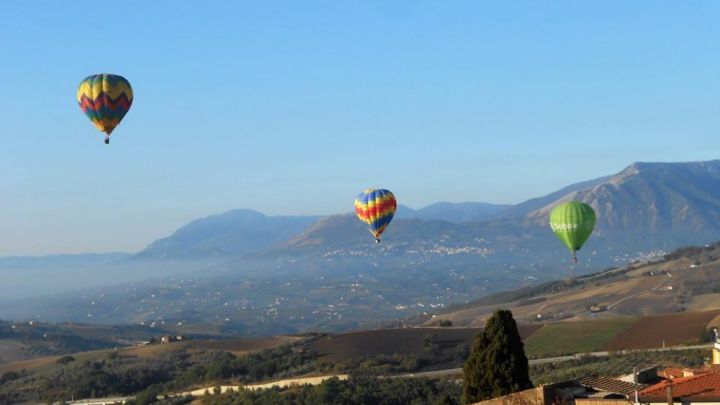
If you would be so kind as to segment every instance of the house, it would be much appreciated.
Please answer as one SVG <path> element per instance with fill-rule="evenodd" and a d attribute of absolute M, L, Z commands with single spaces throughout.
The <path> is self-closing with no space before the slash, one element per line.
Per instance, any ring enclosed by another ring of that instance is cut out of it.
<path fill-rule="evenodd" d="M 720 404 L 720 372 L 709 369 L 710 371 L 700 374 L 683 377 L 678 377 L 671 380 L 666 380 L 645 389 L 639 392 L 639 403 L 648 405 L 661 404 L 663 405 L 672 403 L 680 405 L 707 404 Z"/>
<path fill-rule="evenodd" d="M 160 338 L 160 343 L 163 344 L 182 341 L 187 339 L 182 335 L 165 335 Z"/>

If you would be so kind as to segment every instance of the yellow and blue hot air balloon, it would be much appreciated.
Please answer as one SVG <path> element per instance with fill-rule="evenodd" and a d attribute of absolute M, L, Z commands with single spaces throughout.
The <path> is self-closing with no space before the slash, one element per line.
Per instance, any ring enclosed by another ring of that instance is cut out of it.
<path fill-rule="evenodd" d="M 86 77 L 80 84 L 77 91 L 77 102 L 82 110 L 99 130 L 106 134 L 105 143 L 108 144 L 110 135 L 129 110 L 133 100 L 133 92 L 129 82 L 122 76 L 111 74 L 98 74 Z"/>
<path fill-rule="evenodd" d="M 382 189 L 366 189 L 355 199 L 355 210 L 360 220 L 368 224 L 370 232 L 375 238 L 378 244 L 380 241 L 380 237 L 391 221 L 397 208 L 397 203 L 393 193 L 388 190 Z"/>

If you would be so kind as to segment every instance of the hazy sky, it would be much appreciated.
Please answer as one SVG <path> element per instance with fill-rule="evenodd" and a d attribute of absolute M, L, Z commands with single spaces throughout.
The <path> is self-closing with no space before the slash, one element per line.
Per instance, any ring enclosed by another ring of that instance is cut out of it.
<path fill-rule="evenodd" d="M 417 208 L 438 201 L 520 202 L 574 182 L 617 172 L 633 161 L 678 161 L 720 158 L 720 2 L 588 1 L 424 1 L 284 1 L 146 1 L 102 2 L 22 0 L 0 2 L 0 256 L 66 252 L 134 251 L 195 218 L 238 208 L 253 208 L 269 214 L 324 214 L 350 211 L 355 194 L 367 186 L 391 188 L 401 203 Z M 85 76 L 103 71 L 128 77 L 135 91 L 134 105 L 107 145 L 75 103 L 76 86 Z"/>

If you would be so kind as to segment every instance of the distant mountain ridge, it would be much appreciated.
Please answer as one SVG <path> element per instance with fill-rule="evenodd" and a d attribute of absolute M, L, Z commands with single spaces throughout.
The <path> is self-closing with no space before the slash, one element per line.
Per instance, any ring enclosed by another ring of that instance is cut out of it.
<path fill-rule="evenodd" d="M 513 206 L 482 203 L 436 203 L 417 210 L 400 205 L 396 218 L 383 236 L 390 243 L 402 243 L 406 250 L 417 250 L 417 244 L 445 243 L 452 247 L 478 247 L 477 240 L 502 242 L 511 250 L 517 247 L 551 249 L 556 242 L 545 226 L 550 210 L 558 203 L 573 199 L 588 202 L 598 213 L 598 226 L 588 246 L 622 249 L 628 254 L 655 248 L 670 249 L 684 245 L 720 239 L 720 160 L 703 162 L 673 163 L 634 163 L 617 174 L 571 185 L 542 197 L 535 198 Z M 282 254 L 282 248 L 292 249 L 284 254 L 314 254 L 331 249 L 365 249 L 369 240 L 364 225 L 350 214 L 321 217 L 267 216 L 251 210 L 236 210 L 194 221 L 167 238 L 152 243 L 139 257 L 179 259 L 257 254 Z M 503 250 L 495 245 L 495 252 Z"/>
<path fill-rule="evenodd" d="M 276 244 L 283 242 L 310 226 L 320 218 L 316 216 L 267 216 L 251 209 L 238 209 L 196 220 L 182 227 L 168 237 L 155 241 L 136 256 L 140 258 L 167 259 L 205 258 L 229 255 L 239 255 L 248 254 L 271 248 Z"/>
<path fill-rule="evenodd" d="M 0 257 L 0 269 L 7 268 L 21 268 L 27 266 L 35 267 L 40 266 L 77 265 L 110 263 L 123 260 L 133 256 L 129 253 L 114 252 L 112 253 L 99 253 L 77 254 L 57 254 L 37 256 L 10 256 Z"/>
<path fill-rule="evenodd" d="M 500 215 L 512 206 L 508 204 L 497 204 L 474 202 L 463 202 L 459 203 L 443 202 L 438 202 L 402 215 L 398 215 L 398 219 L 408 218 L 432 220 L 441 220 L 456 223 L 479 221 L 485 221 Z"/>

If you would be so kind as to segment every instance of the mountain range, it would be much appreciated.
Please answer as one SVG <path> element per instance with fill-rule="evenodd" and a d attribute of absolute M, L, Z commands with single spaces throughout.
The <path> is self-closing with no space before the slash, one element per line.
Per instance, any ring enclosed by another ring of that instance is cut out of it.
<path fill-rule="evenodd" d="M 555 192 L 514 205 L 441 202 L 416 210 L 400 205 L 396 218 L 384 236 L 387 245 L 399 253 L 435 245 L 450 248 L 482 248 L 492 243 L 493 254 L 535 247 L 554 250 L 558 245 L 545 225 L 550 211 L 559 202 L 578 200 L 591 204 L 598 216 L 598 226 L 587 247 L 596 250 L 611 248 L 631 256 L 650 250 L 670 249 L 687 244 L 703 242 L 720 238 L 720 161 L 683 163 L 634 163 L 618 174 L 571 185 Z M 194 221 L 167 238 L 154 242 L 136 256 L 145 259 L 197 259 L 220 256 L 231 257 L 253 256 L 312 255 L 333 250 L 365 250 L 369 254 L 380 252 L 387 253 L 384 249 L 368 250 L 372 242 L 363 231 L 364 225 L 351 214 L 320 217 L 304 216 L 267 216 L 251 210 L 236 210 Z M 614 256 L 598 259 L 605 264 L 615 262 Z"/>

